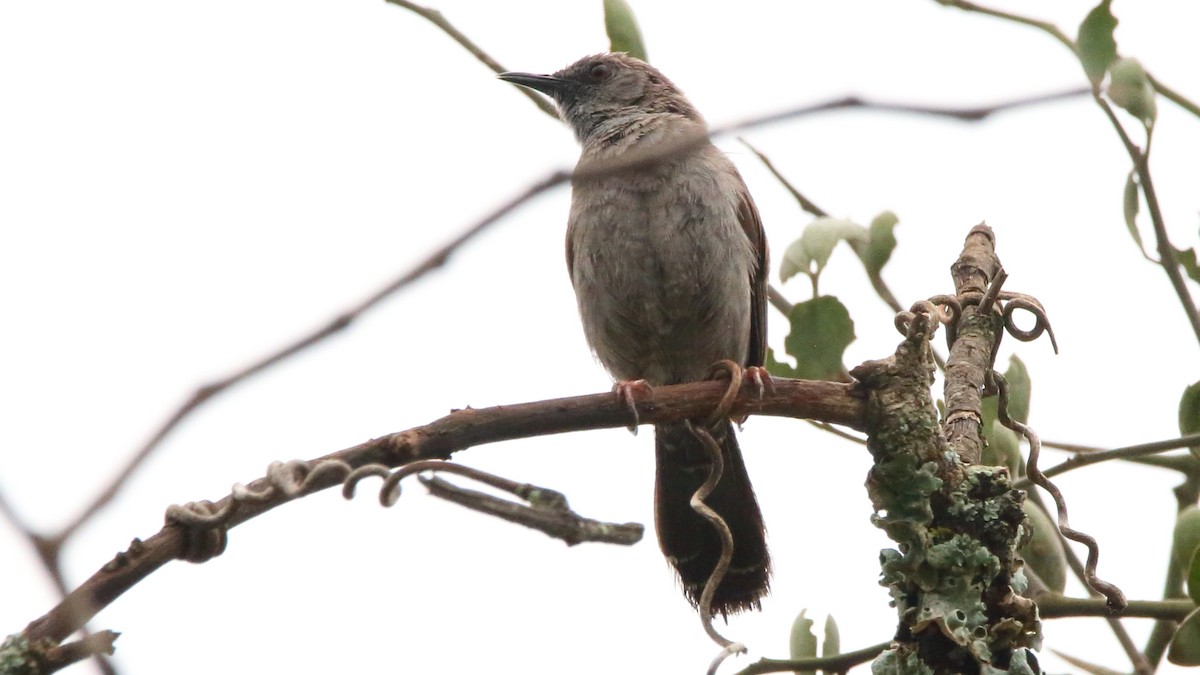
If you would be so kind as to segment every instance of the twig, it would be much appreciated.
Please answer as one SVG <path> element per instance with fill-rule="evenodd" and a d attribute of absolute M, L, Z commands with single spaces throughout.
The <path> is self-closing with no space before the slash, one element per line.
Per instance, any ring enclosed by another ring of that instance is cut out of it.
<path fill-rule="evenodd" d="M 506 215 L 537 195 L 576 178 L 596 178 L 667 160 L 704 142 L 704 135 L 661 146 L 647 153 L 627 153 L 622 161 L 596 165 L 572 172 L 564 170 L 551 172 L 430 255 L 422 262 L 317 330 L 260 359 L 244 369 L 199 389 L 157 429 L 99 496 L 94 499 L 53 541 L 60 541 L 68 537 L 115 497 L 133 472 L 185 418 L 216 395 L 342 331 L 366 312 L 427 273 L 442 266 L 457 249 Z M 1028 97 L 989 106 L 956 109 L 872 101 L 851 97 L 802 106 L 757 117 L 714 129 L 707 137 L 726 135 L 743 130 L 841 109 L 866 109 L 931 115 L 971 121 L 983 119 L 996 112 L 1075 95 L 1075 91 L 1042 96 Z"/>
<path fill-rule="evenodd" d="M 740 671 L 735 675 L 758 675 L 768 673 L 799 671 L 810 671 L 821 670 L 827 673 L 839 673 L 844 672 L 857 665 L 864 663 L 873 659 L 889 647 L 891 642 L 884 642 L 872 646 L 830 657 L 817 657 L 793 660 L 761 659 L 757 662 Z"/>
<path fill-rule="evenodd" d="M 1154 87 L 1158 93 L 1193 115 L 1200 118 L 1200 106 L 1168 87 L 1152 75 L 1147 73 L 1148 80 Z"/>
<path fill-rule="evenodd" d="M 1137 647 L 1125 626 L 1118 617 L 1111 616 L 1111 609 L 1105 620 L 1133 667 L 1135 675 L 1150 675 L 1153 671 L 1145 654 Z M 1088 585 L 1087 568 L 1061 531 L 1054 531 L 1062 544 L 1061 549 L 1071 571 L 1084 586 L 1089 595 L 1095 598 L 1102 597 L 1100 593 Z M 1038 506 L 1044 513 L 1049 514 L 1040 492 L 1032 490 L 1028 492 L 1028 498 Z M 1043 598 L 1042 594 L 1049 593 L 1051 598 L 1063 596 L 1044 589 L 1033 596 L 1036 602 L 1040 602 Z M 1107 599 L 1104 604 L 1107 608 Z"/>
<path fill-rule="evenodd" d="M 632 420 L 628 407 L 610 392 L 598 394 L 487 408 L 460 410 L 424 426 L 384 436 L 310 462 L 290 462 L 246 486 L 236 486 L 234 493 L 216 502 L 194 504 L 192 509 L 177 507 L 171 512 L 202 510 L 187 526 L 180 517 L 143 542 L 136 539 L 129 549 L 104 566 L 44 616 L 30 623 L 25 632 L 29 640 L 63 640 L 131 587 L 163 565 L 175 559 L 205 560 L 194 552 L 203 547 L 208 558 L 224 549 L 224 531 L 294 499 L 340 484 L 352 468 L 374 465 L 395 467 L 422 460 L 446 458 L 458 450 L 482 444 L 548 434 L 625 426 Z M 731 417 L 755 414 L 819 419 L 859 429 L 864 426 L 865 404 L 846 384 L 775 378 L 774 388 L 760 394 L 754 386 L 745 387 L 732 403 Z M 649 398 L 638 400 L 640 422 L 649 424 L 707 416 L 726 395 L 727 384 L 716 380 L 655 388 Z M 347 470 L 319 470 L 326 466 L 345 466 Z"/>
<path fill-rule="evenodd" d="M 1120 138 L 1138 173 L 1138 182 L 1146 201 L 1147 209 L 1153 226 L 1160 263 L 1180 301 L 1197 339 L 1200 340 L 1200 312 L 1193 301 L 1181 271 L 1174 247 L 1170 241 L 1154 187 L 1149 166 L 1148 153 L 1143 151 L 1132 141 L 1109 104 L 1101 96 L 1098 90 L 1093 92 L 1093 97 L 1098 106 L 1104 111 Z"/>
<path fill-rule="evenodd" d="M 827 217 L 828 213 L 819 207 L 805 196 L 788 180 L 780 173 L 768 157 L 743 138 L 736 139 L 754 153 L 773 176 L 788 190 L 797 201 L 803 210 L 817 217 Z"/>
<path fill-rule="evenodd" d="M 1101 617 L 1111 617 L 1111 612 L 1106 600 L 1101 597 L 1085 598 L 1073 598 L 1050 592 L 1038 594 L 1033 598 L 1038 605 L 1040 615 L 1044 618 Z M 1197 608 L 1196 604 L 1190 600 L 1130 600 L 1121 614 L 1125 618 L 1149 618 L 1173 621 L 1180 621 Z"/>
<path fill-rule="evenodd" d="M 571 546 L 586 542 L 608 543 L 629 546 L 641 540 L 644 530 L 643 526 L 637 523 L 611 523 L 585 518 L 566 508 L 564 499 L 562 508 L 554 508 L 539 504 L 535 500 L 534 505 L 520 504 L 478 491 L 463 488 L 438 477 L 418 476 L 421 482 L 432 495 L 478 512 L 493 516 L 540 531 Z M 538 493 L 554 492 L 543 488 L 535 488 Z M 448 463 L 441 463 L 445 466 L 455 466 Z"/>
<path fill-rule="evenodd" d="M 426 274 L 444 265 L 453 253 L 480 233 L 531 198 L 567 180 L 569 175 L 562 172 L 555 172 L 535 183 L 473 225 L 465 231 L 433 252 L 417 265 L 330 321 L 324 326 L 263 357 L 246 368 L 200 388 L 177 410 L 164 423 L 126 464 L 104 491 L 52 540 L 61 542 L 67 538 L 114 498 L 134 471 L 187 416 L 216 395 L 344 330 L 364 314 Z"/>
<path fill-rule="evenodd" d="M 91 656 L 112 655 L 114 651 L 113 644 L 120 634 L 112 631 L 105 630 L 47 650 L 44 655 L 44 669 L 39 669 L 38 673 L 52 673 Z"/>
<path fill-rule="evenodd" d="M 973 3 L 966 0 L 937 0 L 940 4 L 990 16 L 1033 27 L 1043 31 L 1050 35 L 1074 52 L 1076 48 L 1074 41 L 1051 23 L 991 8 Z"/>
<path fill-rule="evenodd" d="M 1078 452 L 1075 456 L 1042 472 L 1045 477 L 1053 477 L 1083 467 L 1103 462 L 1121 459 L 1130 459 L 1152 455 L 1170 450 L 1200 445 L 1200 432 L 1178 438 L 1152 442 L 1104 451 L 1084 446 L 1076 446 L 1065 444 L 1055 444 L 1057 448 Z M 1014 482 L 1014 487 L 1027 488 L 1030 484 L 1029 477 L 1024 477 Z"/>
<path fill-rule="evenodd" d="M 779 290 L 772 285 L 768 285 L 768 300 L 772 306 L 784 316 L 789 316 L 794 306 Z"/>
<path fill-rule="evenodd" d="M 405 0 L 385 0 L 388 2 L 407 9 L 431 22 L 464 48 L 473 56 L 494 72 L 498 74 L 507 70 L 477 45 L 448 22 L 438 10 L 421 6 Z M 555 119 L 559 119 L 559 115 L 553 106 L 544 98 L 525 88 L 512 85 L 528 98 L 542 111 Z"/>
<path fill-rule="evenodd" d="M 1113 111 L 1101 95 L 1098 88 L 1090 88 L 1086 91 L 1091 93 L 1095 101 L 1105 113 L 1119 136 L 1134 164 L 1153 224 L 1161 264 L 1182 304 L 1195 335 L 1200 341 L 1200 312 L 1193 301 L 1181 274 L 1174 249 L 1169 240 L 1149 171 L 1147 153 L 1140 150 L 1131 140 Z M 964 0 L 937 0 L 942 4 L 999 18 L 1039 29 L 1051 36 L 1077 55 L 1078 51 L 1076 43 L 1053 24 L 1023 16 L 983 6 Z M 1150 81 L 1160 93 L 1196 116 L 1200 117 L 1200 107 L 1163 85 L 1156 79 L 1150 76 Z"/>

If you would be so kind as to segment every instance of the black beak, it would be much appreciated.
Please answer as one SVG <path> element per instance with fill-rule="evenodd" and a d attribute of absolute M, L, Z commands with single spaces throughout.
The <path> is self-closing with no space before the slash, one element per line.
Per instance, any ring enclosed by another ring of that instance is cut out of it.
<path fill-rule="evenodd" d="M 518 72 L 506 72 L 498 75 L 499 79 L 529 88 L 543 93 L 553 97 L 558 97 L 573 85 L 572 81 L 552 76 Z"/>

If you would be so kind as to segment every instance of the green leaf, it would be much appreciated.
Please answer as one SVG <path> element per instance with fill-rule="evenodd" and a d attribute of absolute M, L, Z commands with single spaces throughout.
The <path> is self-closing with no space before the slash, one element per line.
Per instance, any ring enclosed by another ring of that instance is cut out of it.
<path fill-rule="evenodd" d="M 610 41 L 610 52 L 623 52 L 640 60 L 648 62 L 647 52 L 634 14 L 629 4 L 624 0 L 603 0 L 606 31 Z"/>
<path fill-rule="evenodd" d="M 1198 265 L 1196 252 L 1194 248 L 1190 248 L 1185 250 L 1176 249 L 1176 255 L 1177 261 L 1183 268 L 1188 277 L 1200 284 L 1200 265 Z"/>
<path fill-rule="evenodd" d="M 1195 666 L 1200 665 L 1200 609 L 1194 611 L 1186 617 L 1175 633 L 1167 655 L 1168 660 L 1174 664 L 1184 666 Z"/>
<path fill-rule="evenodd" d="M 1179 513 L 1173 532 L 1172 548 L 1171 553 L 1173 561 L 1179 570 L 1188 570 L 1195 554 L 1200 545 L 1200 508 L 1196 505 L 1190 505 Z"/>
<path fill-rule="evenodd" d="M 768 348 L 765 358 L 764 366 L 772 376 L 796 379 L 800 377 L 796 368 L 787 362 L 778 360 L 773 349 L 769 347 Z"/>
<path fill-rule="evenodd" d="M 1129 172 L 1124 188 L 1123 197 L 1123 203 L 1125 222 L 1130 233 L 1140 250 L 1145 251 L 1144 244 L 1137 225 L 1136 220 L 1140 206 L 1140 193 L 1137 181 L 1137 174 L 1136 169 Z"/>
<path fill-rule="evenodd" d="M 1156 91 L 1140 62 L 1131 58 L 1118 58 L 1109 69 L 1110 79 L 1108 89 L 1108 96 L 1113 102 L 1142 121 L 1145 126 L 1151 127 L 1157 116 Z"/>
<path fill-rule="evenodd" d="M 1189 597 L 1195 602 L 1200 604 L 1200 573 L 1200 549 L 1193 553 L 1188 569 L 1187 578 L 1187 588 Z"/>
<path fill-rule="evenodd" d="M 1030 540 L 1019 549 L 1019 553 L 1033 572 L 1053 591 L 1062 593 L 1065 587 L 1067 576 L 1066 570 L 1067 564 L 1064 548 L 1056 526 L 1048 514 L 1030 500 L 1026 500 L 1022 505 L 1032 531 Z"/>
<path fill-rule="evenodd" d="M 1016 433 L 999 423 L 997 419 L 998 396 L 988 396 L 982 400 L 983 429 L 988 443 L 983 452 L 983 460 L 986 464 L 994 466 L 1006 466 L 1014 475 L 1018 475 L 1022 458 L 1019 449 L 1020 438 Z M 1031 382 L 1026 368 L 1021 360 L 1014 355 L 1010 359 L 1009 365 L 1004 374 L 1005 379 L 1008 384 L 1008 413 L 1010 417 L 1024 423 L 1028 420 L 1031 392 Z"/>
<path fill-rule="evenodd" d="M 790 636 L 790 658 L 795 660 L 815 657 L 817 652 L 817 639 L 812 630 L 813 621 L 805 616 L 807 610 L 803 609 L 793 623 Z M 793 671 L 800 675 L 815 675 L 815 671 Z"/>
<path fill-rule="evenodd" d="M 827 658 L 840 655 L 840 633 L 833 615 L 828 615 L 825 623 L 824 632 L 824 640 L 822 644 L 822 656 Z"/>
<path fill-rule="evenodd" d="M 786 281 L 797 274 L 802 273 L 812 276 L 818 276 L 828 261 L 836 244 L 844 239 L 857 251 L 861 247 L 865 247 L 870 239 L 867 229 L 848 220 L 824 217 L 815 219 L 805 229 L 800 238 L 791 244 L 784 252 L 780 270 L 781 281 Z"/>
<path fill-rule="evenodd" d="M 1181 435 L 1187 435 L 1200 431 L 1200 381 L 1187 386 L 1179 403 L 1178 422 Z"/>
<path fill-rule="evenodd" d="M 1008 413 L 1011 418 L 1023 423 L 1028 422 L 1030 408 L 1031 382 L 1028 372 L 1024 364 L 1017 356 L 1013 354 L 1010 358 L 1009 366 L 1004 373 L 1004 377 L 1008 385 Z"/>
<path fill-rule="evenodd" d="M 868 240 L 865 246 L 861 250 L 856 249 L 870 275 L 878 275 L 889 259 L 897 243 L 894 234 L 894 229 L 898 222 L 898 218 L 892 211 L 885 211 L 874 218 L 869 227 Z"/>
<path fill-rule="evenodd" d="M 1116 60 L 1117 48 L 1113 33 L 1118 23 L 1111 11 L 1111 0 L 1104 0 L 1091 10 L 1079 27 L 1077 43 L 1078 54 L 1086 74 L 1095 86 L 1100 83 L 1109 67 Z"/>
<path fill-rule="evenodd" d="M 993 416 L 990 422 L 986 419 L 985 411 L 985 436 L 988 443 L 983 450 L 981 460 L 984 465 L 993 466 L 1003 466 L 1009 469 L 1010 475 L 1015 476 L 1021 475 L 1022 471 L 1021 466 L 1020 439 L 1016 433 L 996 422 L 994 417 L 995 397 L 990 397 L 983 402 L 986 409 L 988 400 L 992 402 Z"/>
<path fill-rule="evenodd" d="M 1200 381 L 1186 387 L 1179 404 L 1178 413 L 1178 423 L 1181 436 L 1200 432 Z M 1194 446 L 1189 448 L 1195 456 L 1200 457 L 1200 447 Z"/>
<path fill-rule="evenodd" d="M 787 354 L 795 358 L 797 363 L 790 376 L 804 379 L 835 380 L 839 381 L 844 379 L 843 355 L 846 347 L 855 339 L 853 323 L 845 306 L 835 296 L 821 296 L 811 300 L 794 305 L 789 315 L 791 330 L 784 343 Z"/>

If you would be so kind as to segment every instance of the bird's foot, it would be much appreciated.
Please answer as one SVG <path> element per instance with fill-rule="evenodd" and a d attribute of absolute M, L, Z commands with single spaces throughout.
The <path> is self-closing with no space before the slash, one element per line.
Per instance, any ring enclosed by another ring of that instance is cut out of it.
<path fill-rule="evenodd" d="M 615 383 L 612 389 L 619 401 L 625 404 L 632 416 L 632 422 L 627 428 L 633 435 L 637 435 L 640 422 L 636 399 L 640 395 L 648 395 L 652 393 L 652 387 L 643 379 L 636 380 L 622 380 Z"/>
<path fill-rule="evenodd" d="M 775 394 L 775 388 L 773 379 L 765 367 L 759 366 L 749 366 L 744 369 L 744 376 L 750 380 L 755 386 L 757 397 L 761 400 L 766 393 Z"/>

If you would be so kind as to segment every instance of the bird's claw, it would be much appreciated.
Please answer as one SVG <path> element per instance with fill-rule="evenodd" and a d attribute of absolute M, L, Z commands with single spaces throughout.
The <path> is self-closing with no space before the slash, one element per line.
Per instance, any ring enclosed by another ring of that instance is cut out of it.
<path fill-rule="evenodd" d="M 758 399 L 762 399 L 766 393 L 775 394 L 775 388 L 773 379 L 765 367 L 759 366 L 747 366 L 744 371 L 744 376 L 748 378 L 754 385 Z"/>
<path fill-rule="evenodd" d="M 652 392 L 650 385 L 643 379 L 636 380 L 624 380 L 614 383 L 613 390 L 619 401 L 625 404 L 632 416 L 633 422 L 627 428 L 633 435 L 637 435 L 640 418 L 637 408 L 636 399 L 639 394 L 648 394 Z"/>

